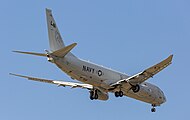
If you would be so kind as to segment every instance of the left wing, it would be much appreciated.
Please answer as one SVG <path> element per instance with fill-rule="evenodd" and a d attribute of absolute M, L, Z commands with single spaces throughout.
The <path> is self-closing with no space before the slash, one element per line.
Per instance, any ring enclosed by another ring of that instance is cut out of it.
<path fill-rule="evenodd" d="M 10 75 L 12 75 L 25 78 L 29 80 L 31 80 L 35 81 L 48 83 L 55 84 L 59 86 L 64 86 L 62 87 L 69 86 L 72 88 L 83 88 L 91 90 L 93 89 L 93 86 L 89 84 L 85 84 L 77 83 L 70 82 L 58 81 L 45 79 L 32 77 L 21 75 L 10 73 Z"/>
<path fill-rule="evenodd" d="M 111 85 L 111 86 L 115 86 L 115 87 L 119 85 L 122 85 L 126 83 L 128 84 L 128 83 L 132 85 L 140 84 L 145 81 L 151 77 L 152 77 L 159 72 L 165 68 L 169 65 L 170 65 L 172 61 L 173 55 L 170 55 L 168 58 L 157 64 L 141 72 L 130 77 L 126 79 L 121 80 L 116 83 Z"/>

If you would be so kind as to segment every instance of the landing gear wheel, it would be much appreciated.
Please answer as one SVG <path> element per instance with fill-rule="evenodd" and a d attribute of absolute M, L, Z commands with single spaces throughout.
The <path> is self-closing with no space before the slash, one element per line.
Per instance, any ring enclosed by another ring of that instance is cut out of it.
<path fill-rule="evenodd" d="M 123 92 L 121 91 L 116 91 L 115 93 L 115 97 L 122 97 L 123 96 Z"/>
<path fill-rule="evenodd" d="M 94 92 L 92 91 L 90 91 L 90 99 L 93 100 L 94 100 L 94 96 L 93 98 L 94 95 Z"/>
<path fill-rule="evenodd" d="M 115 97 L 119 97 L 120 96 L 118 91 L 115 92 Z"/>
<path fill-rule="evenodd" d="M 94 99 L 98 99 L 98 97 L 97 90 L 94 90 Z"/>
<path fill-rule="evenodd" d="M 153 109 L 152 107 L 151 112 L 156 112 L 156 107 L 155 109 L 156 105 L 154 104 L 152 104 Z"/>
<path fill-rule="evenodd" d="M 99 94 L 95 93 L 94 99 L 98 99 L 98 95 Z"/>
<path fill-rule="evenodd" d="M 97 90 L 93 90 L 95 91 L 90 91 L 90 98 L 91 100 L 98 99 L 98 97 Z"/>
<path fill-rule="evenodd" d="M 132 86 L 132 89 L 135 94 L 136 93 L 140 90 L 140 86 L 137 84 L 138 85 Z"/>
<path fill-rule="evenodd" d="M 94 99 L 91 95 L 90 98 L 91 100 L 95 100 Z"/>
<path fill-rule="evenodd" d="M 156 108 L 153 107 L 151 110 L 151 112 L 156 112 Z"/>
<path fill-rule="evenodd" d="M 119 91 L 119 96 L 122 97 L 123 97 L 123 92 L 121 91 Z"/>

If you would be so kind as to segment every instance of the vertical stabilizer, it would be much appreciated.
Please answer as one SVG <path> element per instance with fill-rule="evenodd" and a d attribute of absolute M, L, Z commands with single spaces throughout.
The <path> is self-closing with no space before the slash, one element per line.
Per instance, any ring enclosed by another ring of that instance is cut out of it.
<path fill-rule="evenodd" d="M 46 9 L 47 24 L 48 28 L 49 43 L 51 52 L 53 52 L 62 48 L 66 46 L 64 44 L 61 36 L 55 21 L 53 17 L 52 12 L 50 9 Z"/>

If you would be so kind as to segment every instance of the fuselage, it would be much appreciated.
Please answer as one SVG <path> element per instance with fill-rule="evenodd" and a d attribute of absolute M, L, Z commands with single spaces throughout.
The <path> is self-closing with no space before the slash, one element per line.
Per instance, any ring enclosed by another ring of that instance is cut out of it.
<path fill-rule="evenodd" d="M 110 90 L 109 89 L 111 84 L 115 83 L 120 80 L 125 79 L 126 79 L 131 76 L 129 76 L 123 73 L 95 64 L 88 61 L 83 60 L 73 56 L 67 55 L 63 58 L 54 58 L 54 63 L 63 71 L 67 74 L 73 79 L 75 79 L 84 83 L 90 84 L 97 88 L 101 89 L 106 92 L 114 92 L 118 89 Z M 158 106 L 166 101 L 164 94 L 161 89 L 150 83 L 144 82 L 140 84 L 140 90 L 138 93 L 134 93 L 130 88 L 121 88 L 125 95 L 144 102 L 153 104 L 157 106 Z"/>
<path fill-rule="evenodd" d="M 114 93 L 115 97 L 120 97 L 127 96 L 151 104 L 153 108 L 150 110 L 155 113 L 155 107 L 160 105 L 166 101 L 164 94 L 160 88 L 152 84 L 145 81 L 152 77 L 159 72 L 171 64 L 173 56 L 172 54 L 166 59 L 157 64 L 150 67 L 132 76 L 130 76 L 124 73 L 119 72 L 103 66 L 95 64 L 91 62 L 77 58 L 71 51 L 78 43 L 73 43 L 67 46 L 65 45 L 52 14 L 52 12 L 50 9 L 46 9 L 46 13 L 48 30 L 49 43 L 50 47 L 50 52 L 46 49 L 46 54 L 42 53 L 31 52 L 15 51 L 13 52 L 32 55 L 39 56 L 47 57 L 48 61 L 53 63 L 73 79 L 80 81 L 81 83 L 69 82 L 45 79 L 10 73 L 12 75 L 24 78 L 35 81 L 48 83 L 53 84 L 64 87 L 67 86 L 74 88 L 83 88 L 89 90 L 90 96 L 88 97 L 92 100 L 103 100 L 105 101 L 109 99 L 109 92 Z"/>

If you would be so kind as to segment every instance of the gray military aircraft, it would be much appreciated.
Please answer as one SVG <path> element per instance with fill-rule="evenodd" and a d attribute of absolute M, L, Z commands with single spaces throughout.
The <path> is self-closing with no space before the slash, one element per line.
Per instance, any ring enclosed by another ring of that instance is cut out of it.
<path fill-rule="evenodd" d="M 52 80 L 45 79 L 32 77 L 16 74 L 10 73 L 12 75 L 29 79 L 30 80 L 42 82 L 49 83 L 64 87 L 69 86 L 73 88 L 83 88 L 89 90 L 91 100 L 108 100 L 109 96 L 108 93 L 110 92 L 115 94 L 115 97 L 121 97 L 126 96 L 148 103 L 152 105 L 151 111 L 154 112 L 156 111 L 155 107 L 160 105 L 166 102 L 166 98 L 162 90 L 156 86 L 145 81 L 152 77 L 159 72 L 169 65 L 170 65 L 172 61 L 173 55 L 171 55 L 166 59 L 159 63 L 139 73 L 132 76 L 128 76 L 128 75 L 93 63 L 80 59 L 70 52 L 78 43 L 74 43 L 70 45 L 66 46 L 63 41 L 55 21 L 53 17 L 51 9 L 46 9 L 47 22 L 50 48 L 50 51 L 46 50 L 46 54 L 42 53 L 27 52 L 17 51 L 12 51 L 14 52 L 33 55 L 38 56 L 47 57 L 48 61 L 55 64 L 59 68 L 73 79 L 80 81 L 81 83 L 66 82 L 62 81 Z"/>

